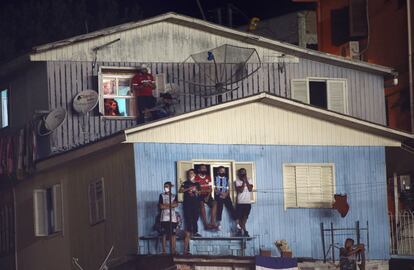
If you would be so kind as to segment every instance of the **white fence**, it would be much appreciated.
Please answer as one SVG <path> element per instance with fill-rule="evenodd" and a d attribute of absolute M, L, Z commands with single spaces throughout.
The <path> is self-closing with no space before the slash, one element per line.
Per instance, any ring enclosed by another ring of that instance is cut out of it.
<path fill-rule="evenodd" d="M 390 249 L 391 255 L 414 256 L 414 211 L 402 211 L 394 215 L 389 215 L 390 219 L 391 237 L 391 242 Z"/>

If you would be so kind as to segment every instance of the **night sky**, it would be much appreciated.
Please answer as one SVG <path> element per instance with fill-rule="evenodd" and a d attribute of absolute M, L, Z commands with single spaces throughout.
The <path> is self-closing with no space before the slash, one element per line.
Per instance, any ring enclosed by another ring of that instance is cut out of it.
<path fill-rule="evenodd" d="M 70 0 L 0 0 L 0 32 L 2 36 L 0 44 L 0 63 L 5 62 L 30 51 L 32 47 L 101 29 L 107 27 L 127 22 L 136 21 L 168 12 L 174 12 L 202 19 L 201 13 L 196 0 Z M 233 26 L 246 25 L 251 17 L 257 17 L 264 19 L 281 15 L 294 11 L 312 8 L 314 4 L 304 4 L 294 3 L 290 0 L 254 0 L 250 1 L 242 0 L 199 0 L 208 21 L 217 22 L 217 8 L 222 8 L 222 24 L 227 25 L 227 19 L 225 10 L 229 4 L 234 5 L 233 18 Z"/>

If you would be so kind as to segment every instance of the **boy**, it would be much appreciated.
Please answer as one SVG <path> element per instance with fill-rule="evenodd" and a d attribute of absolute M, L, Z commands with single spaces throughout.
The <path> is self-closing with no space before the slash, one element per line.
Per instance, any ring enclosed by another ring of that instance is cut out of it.
<path fill-rule="evenodd" d="M 173 187 L 172 182 L 168 181 L 164 183 L 164 192 L 159 195 L 159 207 L 161 211 L 160 217 L 162 238 L 162 254 L 165 255 L 166 253 L 166 237 L 167 235 L 171 236 L 171 242 L 170 250 L 171 254 L 175 254 L 176 240 L 177 216 L 174 208 L 178 206 L 177 198 L 173 193 L 172 195 L 171 188 Z"/>

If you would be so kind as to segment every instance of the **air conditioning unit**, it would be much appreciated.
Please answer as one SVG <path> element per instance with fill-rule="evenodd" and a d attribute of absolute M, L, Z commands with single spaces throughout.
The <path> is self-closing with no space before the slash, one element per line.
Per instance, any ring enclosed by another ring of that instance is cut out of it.
<path fill-rule="evenodd" d="M 353 59 L 360 59 L 359 41 L 350 41 L 343 46 L 342 51 L 342 56 Z"/>

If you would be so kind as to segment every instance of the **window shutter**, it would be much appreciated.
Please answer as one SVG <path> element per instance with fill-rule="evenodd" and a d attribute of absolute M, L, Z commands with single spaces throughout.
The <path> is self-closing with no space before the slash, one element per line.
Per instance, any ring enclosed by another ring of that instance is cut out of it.
<path fill-rule="evenodd" d="M 53 205 L 54 215 L 53 219 L 54 225 L 54 232 L 62 231 L 62 205 L 62 194 L 61 185 L 59 184 L 53 186 Z"/>
<path fill-rule="evenodd" d="M 323 199 L 323 195 L 321 189 L 321 178 L 322 176 L 321 167 L 317 166 L 310 166 L 309 168 L 308 189 L 309 194 L 308 195 L 309 200 L 308 203 L 313 205 L 321 203 Z"/>
<path fill-rule="evenodd" d="M 193 168 L 193 162 L 191 161 L 177 161 L 177 191 L 185 180 L 186 182 L 186 173 L 188 170 Z M 183 194 L 179 192 L 177 198 L 179 202 L 182 202 L 183 200 Z"/>
<path fill-rule="evenodd" d="M 291 207 L 297 207 L 296 185 L 295 167 L 293 166 L 284 166 L 284 172 L 283 170 L 284 178 L 284 191 L 285 209 Z"/>
<path fill-rule="evenodd" d="M 33 196 L 34 202 L 34 222 L 35 236 L 47 236 L 49 231 L 48 225 L 47 210 L 47 205 L 46 190 L 34 190 Z"/>
<path fill-rule="evenodd" d="M 156 88 L 155 90 L 157 95 L 153 95 L 156 97 L 158 97 L 160 93 L 164 93 L 165 92 L 166 80 L 166 75 L 165 73 L 161 73 L 159 74 L 155 74 L 154 78 L 155 80 Z"/>
<path fill-rule="evenodd" d="M 294 99 L 300 101 L 304 103 L 309 103 L 309 99 L 308 82 L 307 80 L 297 79 L 295 79 L 291 81 L 291 93 L 292 99 Z"/>
<path fill-rule="evenodd" d="M 345 81 L 341 80 L 328 80 L 327 83 L 328 108 L 330 110 L 345 114 L 346 112 L 347 114 L 346 107 L 346 102 L 345 97 L 346 99 L 345 90 Z"/>
<path fill-rule="evenodd" d="M 325 202 L 329 202 L 327 201 L 333 202 L 333 194 L 335 193 L 334 186 L 333 167 L 329 166 L 323 166 L 321 169 L 321 189 L 324 203 Z"/>
<path fill-rule="evenodd" d="M 308 170 L 308 166 L 297 166 L 296 169 L 296 184 L 297 190 L 296 188 L 297 196 L 297 206 L 300 207 L 305 207 L 308 205 L 309 197 L 308 199 L 309 194 L 308 187 L 308 176 L 309 172 Z"/>
<path fill-rule="evenodd" d="M 90 223 L 92 224 L 96 223 L 97 219 L 96 199 L 96 194 L 95 183 L 93 182 L 94 183 L 90 183 L 88 188 L 89 198 L 89 206 L 90 212 L 89 210 L 90 218 Z"/>
<path fill-rule="evenodd" d="M 95 181 L 95 185 L 96 211 L 96 218 L 97 218 L 96 222 L 101 221 L 105 219 L 105 201 L 104 186 L 103 179 L 101 179 L 96 182 Z"/>

